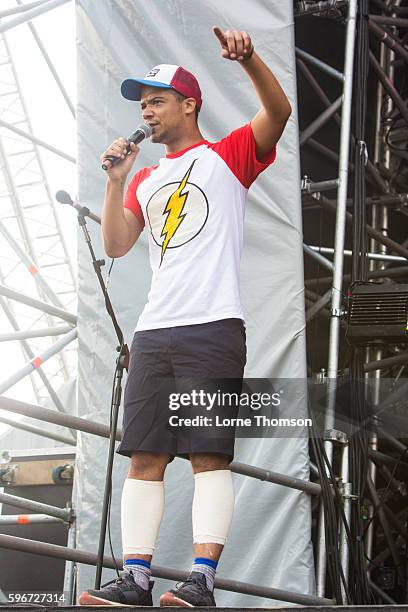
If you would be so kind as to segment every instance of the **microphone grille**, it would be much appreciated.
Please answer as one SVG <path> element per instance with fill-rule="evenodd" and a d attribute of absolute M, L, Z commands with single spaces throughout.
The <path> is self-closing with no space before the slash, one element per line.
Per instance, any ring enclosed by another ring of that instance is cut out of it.
<path fill-rule="evenodd" d="M 60 190 L 56 192 L 55 197 L 58 202 L 62 204 L 68 204 L 72 205 L 73 201 L 71 197 L 67 191 L 63 190 Z"/>
<path fill-rule="evenodd" d="M 135 132 L 128 137 L 128 141 L 130 142 L 134 142 L 138 143 L 145 139 L 145 138 L 149 138 L 152 135 L 153 131 L 151 127 L 145 124 L 140 124 L 137 128 Z M 142 134 L 143 136 L 140 135 Z"/>
<path fill-rule="evenodd" d="M 153 131 L 151 127 L 145 124 L 141 124 L 138 128 L 138 131 L 144 132 L 145 138 L 149 138 L 152 134 Z"/>

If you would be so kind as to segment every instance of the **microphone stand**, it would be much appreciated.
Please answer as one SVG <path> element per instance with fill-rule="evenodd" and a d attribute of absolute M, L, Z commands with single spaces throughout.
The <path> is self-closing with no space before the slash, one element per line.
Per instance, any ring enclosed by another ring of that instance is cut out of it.
<path fill-rule="evenodd" d="M 97 222 L 98 217 L 92 214 L 87 207 L 81 207 L 78 203 L 75 207 L 78 211 L 78 223 L 82 230 L 91 255 L 93 266 L 105 299 L 105 305 L 108 313 L 112 320 L 119 344 L 116 350 L 119 354 L 116 361 L 116 367 L 113 392 L 112 396 L 110 430 L 109 448 L 104 491 L 97 558 L 95 581 L 95 590 L 100 588 L 103 565 L 103 560 L 106 534 L 106 530 L 111 492 L 113 467 L 118 415 L 121 401 L 123 370 L 128 369 L 129 361 L 129 351 L 127 346 L 124 342 L 124 337 L 121 329 L 117 321 L 101 271 L 101 267 L 106 264 L 104 259 L 96 259 L 87 227 L 85 217 L 88 216 Z"/>
<path fill-rule="evenodd" d="M 78 202 L 73 201 L 71 197 L 67 191 L 63 190 L 56 191 L 55 197 L 58 202 L 63 205 L 68 205 L 70 206 L 79 212 L 86 211 L 84 214 L 97 223 L 101 226 L 101 218 L 88 210 L 86 207 L 82 207 Z"/>

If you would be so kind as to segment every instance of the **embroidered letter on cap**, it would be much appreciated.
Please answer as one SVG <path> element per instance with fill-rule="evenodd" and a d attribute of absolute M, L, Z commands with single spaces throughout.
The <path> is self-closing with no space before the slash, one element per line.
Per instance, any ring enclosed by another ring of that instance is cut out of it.
<path fill-rule="evenodd" d="M 145 78 L 154 77 L 157 75 L 160 70 L 159 68 L 154 68 L 147 73 Z"/>

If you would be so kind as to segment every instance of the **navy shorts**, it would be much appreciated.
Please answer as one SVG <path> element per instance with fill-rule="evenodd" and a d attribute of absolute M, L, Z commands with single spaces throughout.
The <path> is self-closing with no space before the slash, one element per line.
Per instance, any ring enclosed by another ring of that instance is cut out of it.
<path fill-rule="evenodd" d="M 234 381 L 235 389 L 238 383 L 240 392 L 244 368 L 246 361 L 246 342 L 245 327 L 242 319 L 232 318 L 205 323 L 135 332 L 131 346 L 129 367 L 124 396 L 123 433 L 121 442 L 117 449 L 118 454 L 130 457 L 133 451 L 143 451 L 169 453 L 172 459 L 176 456 L 188 458 L 190 453 L 224 453 L 232 460 L 234 453 L 234 432 L 231 428 L 226 435 L 186 435 L 182 428 L 169 427 L 169 401 L 163 401 L 161 381 L 165 379 L 167 387 L 173 381 L 176 389 L 180 381 L 203 379 L 227 379 Z M 233 408 L 229 408 L 229 416 L 236 417 L 237 411 Z"/>

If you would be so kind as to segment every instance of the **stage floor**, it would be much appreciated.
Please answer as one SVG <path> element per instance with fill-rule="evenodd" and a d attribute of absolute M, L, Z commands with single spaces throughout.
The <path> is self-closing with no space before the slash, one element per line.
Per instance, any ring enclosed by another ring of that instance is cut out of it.
<path fill-rule="evenodd" d="M 357 606 L 282 606 L 255 608 L 247 608 L 224 607 L 210 608 L 206 607 L 194 608 L 198 611 L 207 611 L 211 609 L 227 612 L 245 612 L 248 610 L 255 612 L 264 612 L 268 610 L 281 610 L 287 612 L 298 612 L 299 608 L 302 608 L 302 612 L 320 612 L 338 610 L 342 612 L 378 612 L 382 611 L 389 612 L 408 612 L 408 604 L 402 604 L 400 605 L 379 605 Z M 161 610 L 164 608 L 152 607 L 123 606 L 119 607 L 103 606 L 71 606 L 49 607 L 39 605 L 33 606 L 6 606 L 0 605 L 0 612 L 10 610 L 18 609 L 20 612 L 38 610 L 45 610 L 53 612 L 63 610 L 67 612 L 85 610 L 91 610 L 94 612 L 105 612 L 109 609 L 120 610 L 128 610 L 132 608 L 142 612 L 150 612 L 153 610 Z M 178 610 L 181 608 L 173 607 L 168 607 L 167 610 Z"/>

